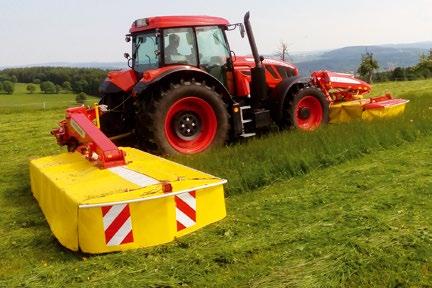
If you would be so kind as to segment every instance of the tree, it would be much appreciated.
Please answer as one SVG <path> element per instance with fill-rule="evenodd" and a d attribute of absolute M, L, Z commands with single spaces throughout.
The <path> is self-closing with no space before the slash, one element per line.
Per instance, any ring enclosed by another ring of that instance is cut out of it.
<path fill-rule="evenodd" d="M 52 94 L 56 93 L 56 88 L 53 82 L 49 81 L 45 81 L 41 83 L 40 86 L 41 91 L 45 93 L 46 94 Z"/>
<path fill-rule="evenodd" d="M 36 84 L 40 84 L 41 82 L 41 80 L 37 78 L 36 78 L 32 80 L 32 83 Z"/>
<path fill-rule="evenodd" d="M 15 83 L 14 83 L 11 81 L 4 81 L 3 84 L 3 90 L 8 94 L 13 94 L 15 89 Z"/>
<path fill-rule="evenodd" d="M 366 52 L 366 54 L 362 54 L 362 57 L 360 65 L 357 71 L 357 72 L 360 76 L 360 77 L 364 79 L 370 83 L 372 83 L 372 78 L 374 73 L 379 67 L 377 60 L 373 57 L 373 53 L 369 52 Z"/>
<path fill-rule="evenodd" d="M 406 80 L 406 76 L 405 69 L 401 67 L 396 67 L 393 71 L 391 76 L 391 80 L 396 81 L 404 81 Z"/>
<path fill-rule="evenodd" d="M 30 83 L 31 84 L 29 84 L 26 86 L 26 90 L 31 94 L 33 94 L 35 92 L 36 88 L 36 87 L 35 85 Z"/>
<path fill-rule="evenodd" d="M 14 75 L 12 75 L 11 78 L 11 80 L 13 83 L 17 83 L 18 81 L 17 77 Z"/>
<path fill-rule="evenodd" d="M 81 92 L 87 91 L 88 86 L 88 82 L 85 80 L 81 79 L 81 80 L 76 81 L 74 84 L 73 90 L 76 92 L 80 93 Z"/>
<path fill-rule="evenodd" d="M 281 41 L 279 46 L 277 52 L 276 52 L 281 61 L 288 61 L 289 59 L 288 48 L 288 44 L 286 42 L 282 41 Z"/>
<path fill-rule="evenodd" d="M 68 81 L 64 81 L 62 85 L 63 89 L 67 91 L 72 91 L 72 87 L 70 82 Z"/>
<path fill-rule="evenodd" d="M 4 83 L 0 82 L 0 92 L 3 92 L 4 91 L 3 84 Z"/>
<path fill-rule="evenodd" d="M 55 84 L 55 90 L 56 94 L 59 94 L 61 92 L 62 88 L 62 86 L 57 84 L 56 86 Z"/>
<path fill-rule="evenodd" d="M 420 55 L 419 62 L 414 68 L 416 74 L 420 77 L 424 78 L 428 78 L 432 77 L 432 49 L 430 49 L 428 53 L 429 54 L 424 54 Z"/>
<path fill-rule="evenodd" d="M 83 103 L 84 105 L 86 98 L 87 100 L 87 94 L 83 93 L 85 92 L 80 92 L 80 93 L 76 95 L 76 101 L 77 103 L 82 105 Z"/>

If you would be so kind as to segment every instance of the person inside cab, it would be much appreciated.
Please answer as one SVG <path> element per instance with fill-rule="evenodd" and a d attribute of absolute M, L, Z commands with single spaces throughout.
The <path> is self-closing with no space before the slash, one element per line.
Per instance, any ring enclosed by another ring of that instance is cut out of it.
<path fill-rule="evenodd" d="M 179 44 L 180 42 L 180 38 L 178 35 L 174 34 L 170 34 L 168 38 L 169 42 L 167 46 L 165 48 L 165 63 L 171 63 L 176 62 L 177 59 L 180 54 L 178 51 Z"/>

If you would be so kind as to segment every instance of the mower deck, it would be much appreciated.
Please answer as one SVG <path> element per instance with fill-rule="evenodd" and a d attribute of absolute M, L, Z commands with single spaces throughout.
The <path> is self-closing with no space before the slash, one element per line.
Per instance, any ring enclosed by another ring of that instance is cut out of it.
<path fill-rule="evenodd" d="M 371 99 L 362 99 L 343 102 L 331 104 L 329 108 L 329 123 L 344 123 L 356 120 L 372 120 L 382 118 L 388 118 L 395 117 L 403 113 L 409 100 L 403 99 L 397 99 L 393 98 L 393 99 L 384 100 L 376 102 L 371 101 Z"/>
<path fill-rule="evenodd" d="M 173 162 L 132 148 L 121 148 L 126 154 L 126 165 L 101 170 L 78 153 L 68 153 L 32 160 L 30 164 L 31 187 L 34 196 L 38 201 L 53 233 L 63 246 L 75 251 L 79 250 L 89 253 L 103 253 L 157 245 L 168 242 L 222 219 L 226 216 L 223 187 L 224 180 Z"/>

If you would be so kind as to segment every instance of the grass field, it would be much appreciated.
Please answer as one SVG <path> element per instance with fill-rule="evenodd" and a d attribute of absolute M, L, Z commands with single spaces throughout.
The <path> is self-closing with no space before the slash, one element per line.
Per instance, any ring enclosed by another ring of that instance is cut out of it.
<path fill-rule="evenodd" d="M 32 110 L 45 109 L 46 110 L 58 108 L 64 108 L 70 106 L 76 105 L 75 94 L 70 93 L 50 94 L 45 94 L 41 92 L 38 84 L 36 90 L 33 94 L 29 94 L 29 93 L 26 89 L 27 84 L 21 83 L 15 83 L 15 90 L 14 94 L 10 95 L 4 94 L 0 94 L 0 112 L 12 112 L 14 113 L 18 110 L 22 110 L 27 111 Z M 96 101 L 97 103 L 97 98 L 89 96 L 86 102 L 90 104 Z"/>
<path fill-rule="evenodd" d="M 96 256 L 73 253 L 61 247 L 53 236 L 29 188 L 28 159 L 60 152 L 49 132 L 64 115 L 63 109 L 11 110 L 0 105 L 0 150 L 2 157 L 0 177 L 0 232 L 3 237 L 0 243 L 0 286 L 9 287 L 117 286 L 124 287 L 329 287 L 432 287 L 432 177 L 430 156 L 432 152 L 432 80 L 380 84 L 375 87 L 374 93 L 390 90 L 397 96 L 406 97 L 411 100 L 405 115 L 395 120 L 329 126 L 314 133 L 301 133 L 294 131 L 275 133 L 199 156 L 176 158 L 178 161 L 228 179 L 227 192 L 227 219 L 169 244 L 153 248 Z"/>

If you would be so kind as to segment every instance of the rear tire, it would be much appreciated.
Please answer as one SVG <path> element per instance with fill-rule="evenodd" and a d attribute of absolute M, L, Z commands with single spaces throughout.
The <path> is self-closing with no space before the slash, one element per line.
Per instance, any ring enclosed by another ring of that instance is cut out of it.
<path fill-rule="evenodd" d="M 227 109 L 219 94 L 207 86 L 199 82 L 183 82 L 176 85 L 172 85 L 168 91 L 161 93 L 156 93 L 149 99 L 141 99 L 139 103 L 136 130 L 139 146 L 154 153 L 169 155 L 182 154 L 194 154 L 206 151 L 214 147 L 221 146 L 226 142 L 228 135 L 229 125 Z"/>
<path fill-rule="evenodd" d="M 284 118 L 285 118 L 289 127 L 293 127 L 305 131 L 312 131 L 317 129 L 323 125 L 328 123 L 329 119 L 329 104 L 325 96 L 321 91 L 321 90 L 315 87 L 307 87 L 299 90 L 290 100 L 285 107 L 286 114 Z"/>

